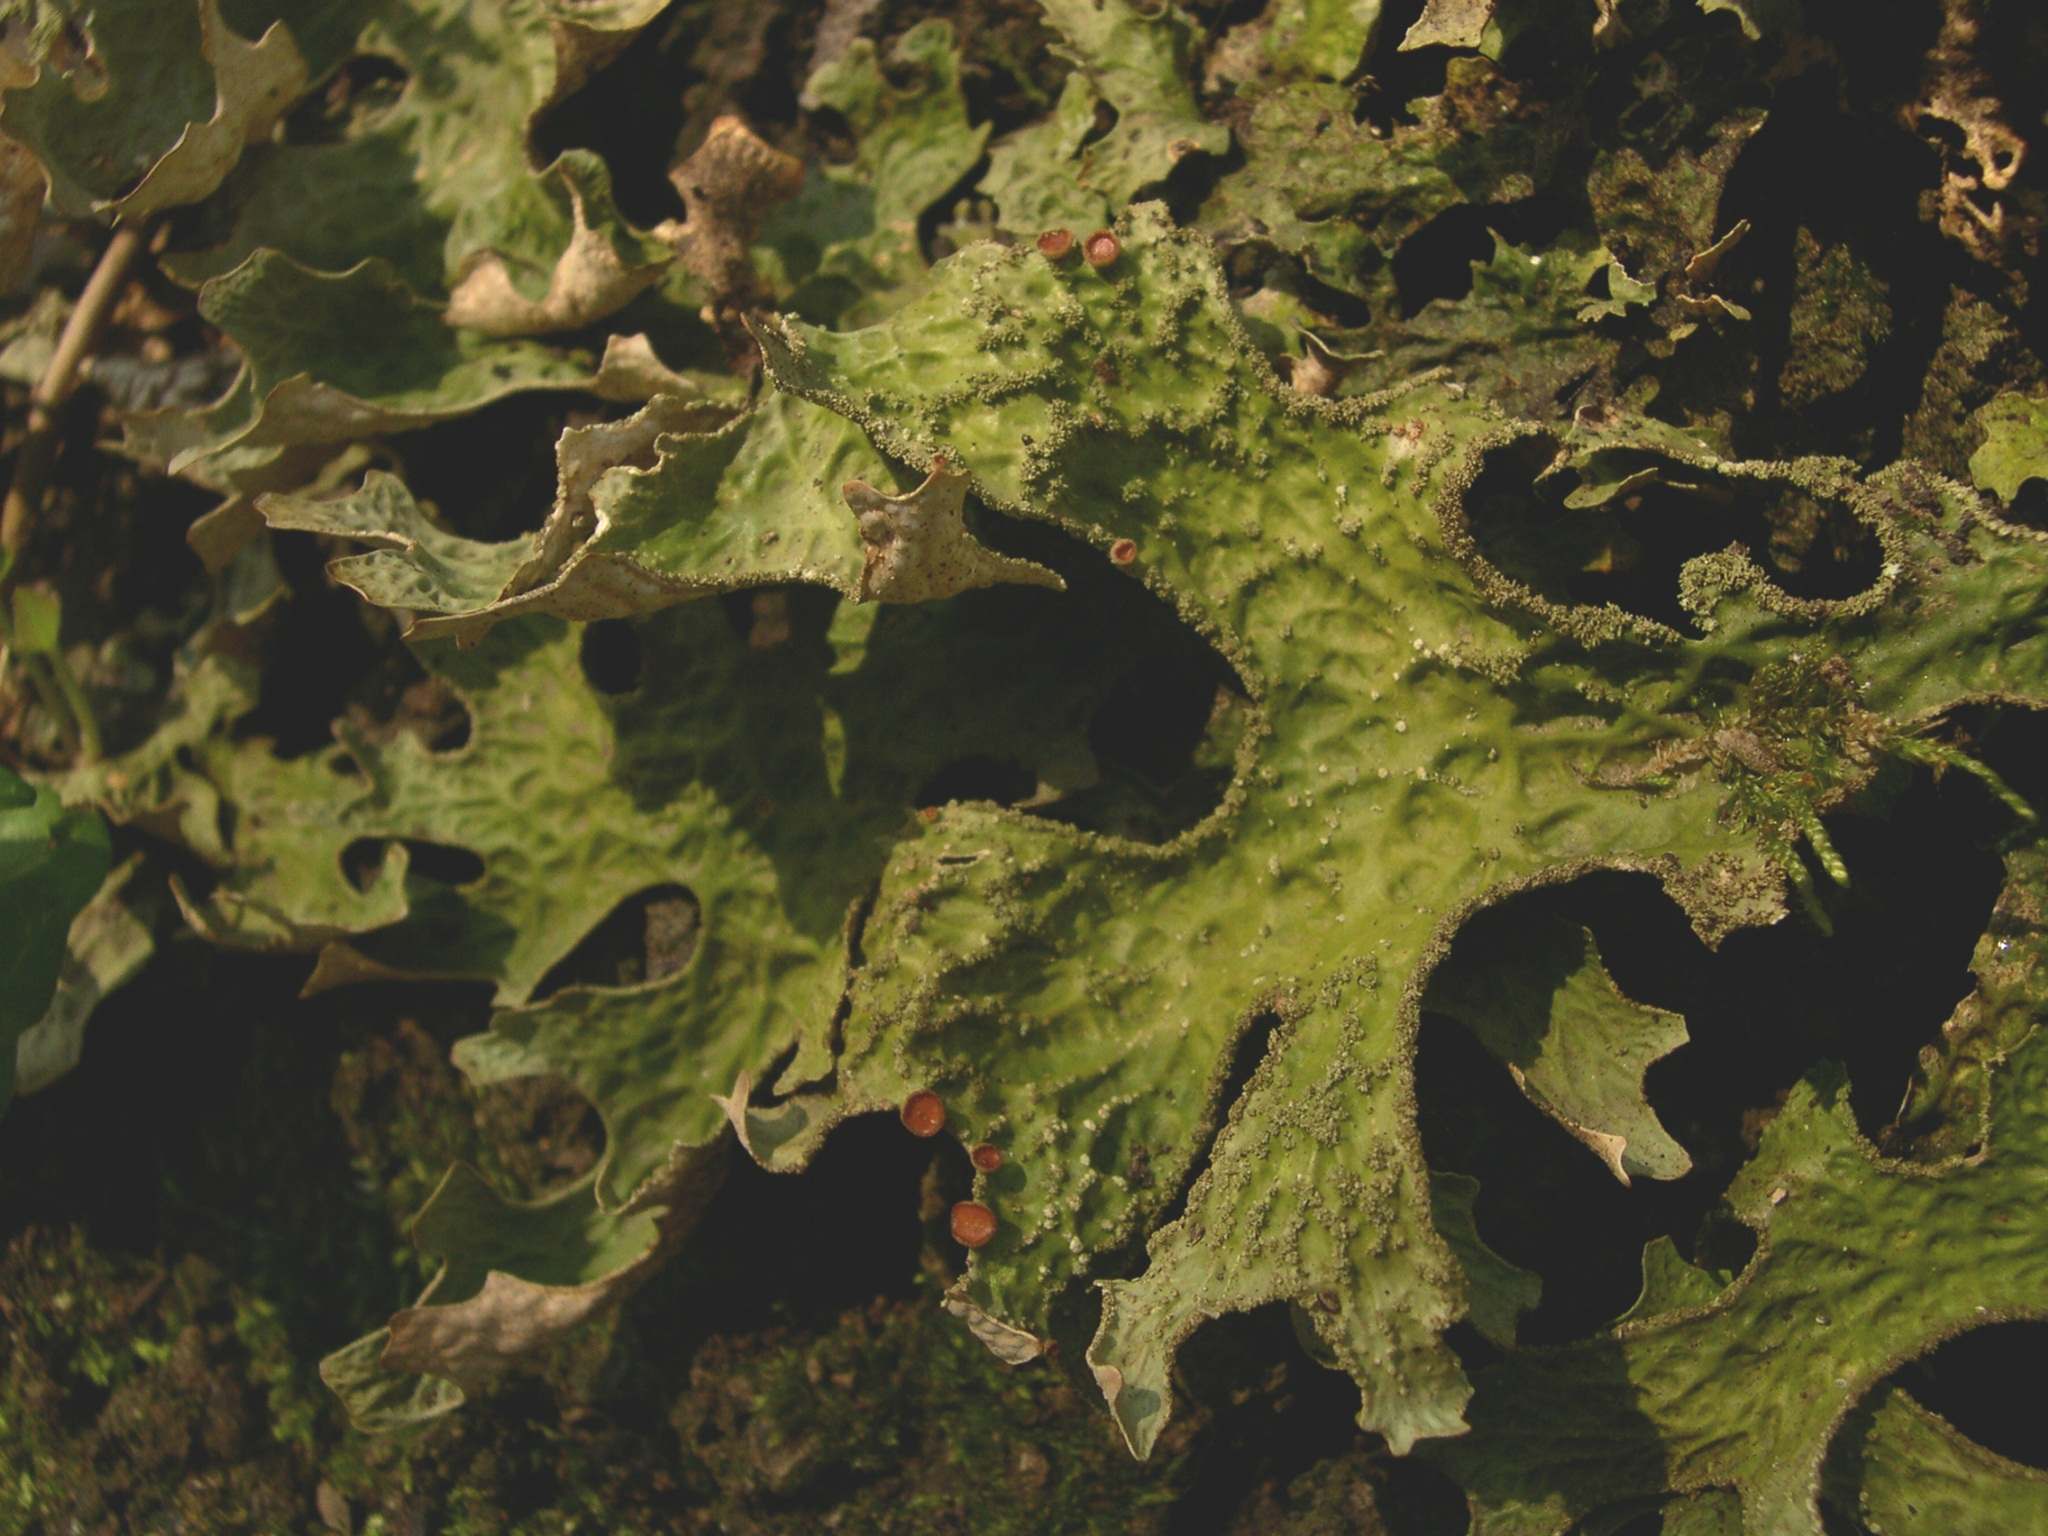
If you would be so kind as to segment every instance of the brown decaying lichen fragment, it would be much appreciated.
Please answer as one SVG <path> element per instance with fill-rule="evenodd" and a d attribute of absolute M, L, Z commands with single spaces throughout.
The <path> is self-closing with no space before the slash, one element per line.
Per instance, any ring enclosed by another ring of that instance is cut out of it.
<path fill-rule="evenodd" d="M 703 143 L 670 172 L 670 180 L 683 200 L 687 218 L 681 225 L 663 226 L 684 269 L 703 283 L 715 307 L 740 306 L 760 298 L 759 283 L 747 251 L 761 220 L 774 206 L 794 196 L 803 184 L 803 163 L 762 140 L 740 117 L 729 114 L 715 118 Z"/>
<path fill-rule="evenodd" d="M 1037 563 L 996 554 L 975 541 L 965 526 L 964 501 L 970 476 L 936 457 L 924 482 L 908 493 L 889 496 L 863 481 L 847 481 L 842 493 L 858 519 L 864 558 L 857 599 L 894 603 L 924 602 L 1006 582 L 1065 589 L 1060 577 Z"/>
<path fill-rule="evenodd" d="M 2028 148 L 2023 137 L 2005 122 L 2003 107 L 1979 54 L 1986 9 L 1975 0 L 1943 0 L 1940 35 L 1928 56 L 1921 96 L 1902 111 L 1907 128 L 1923 132 L 1926 119 L 1949 124 L 1961 134 L 1960 150 L 1942 144 L 1943 178 L 1935 197 L 1940 230 L 1979 259 L 1996 265 L 2006 259 L 2013 230 L 2003 196 L 2020 172 Z"/>

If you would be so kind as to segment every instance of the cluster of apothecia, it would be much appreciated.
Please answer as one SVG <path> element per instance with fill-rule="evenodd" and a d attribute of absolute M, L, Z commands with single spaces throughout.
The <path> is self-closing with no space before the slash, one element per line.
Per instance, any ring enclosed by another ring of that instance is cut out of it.
<path fill-rule="evenodd" d="M 1100 229 L 1089 235 L 1080 244 L 1081 253 L 1089 265 L 1099 270 L 1112 266 L 1120 258 L 1121 246 L 1118 236 L 1110 229 Z M 1057 263 L 1067 260 L 1076 248 L 1075 236 L 1066 228 L 1053 228 L 1038 235 L 1037 248 L 1048 260 Z"/>
<path fill-rule="evenodd" d="M 1089 266 L 1102 270 L 1114 265 L 1121 256 L 1121 241 L 1111 229 L 1099 229 L 1078 245 Z M 1037 238 L 1037 248 L 1046 259 L 1057 264 L 1067 261 L 1076 249 L 1076 239 L 1071 231 L 1062 227 L 1045 230 Z M 1110 561 L 1119 566 L 1128 566 L 1136 559 L 1137 550 L 1135 541 L 1121 537 L 1113 543 L 1109 551 Z"/>
<path fill-rule="evenodd" d="M 997 1228 L 997 1218 L 989 1207 L 974 1201 L 961 1201 L 953 1206 L 950 1219 L 951 1232 L 956 1241 L 969 1248 L 980 1248 L 991 1240 Z M 942 1100 L 931 1090 L 918 1090 L 907 1097 L 899 1110 L 902 1123 L 914 1135 L 924 1138 L 935 1136 L 946 1124 L 946 1111 Z M 969 1157 L 975 1169 L 990 1174 L 1002 1166 L 1005 1157 L 1000 1149 L 987 1141 L 970 1148 Z"/>

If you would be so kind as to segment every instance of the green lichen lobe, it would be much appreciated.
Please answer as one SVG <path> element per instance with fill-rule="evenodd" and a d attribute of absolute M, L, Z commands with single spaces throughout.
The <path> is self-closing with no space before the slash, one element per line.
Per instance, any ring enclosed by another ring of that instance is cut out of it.
<path fill-rule="evenodd" d="M 1163 849 L 1135 848 L 988 814 L 947 818 L 938 839 L 900 848 L 869 923 L 830 1118 L 931 1085 L 957 1106 L 962 1136 L 1004 1135 L 1012 1156 L 986 1193 L 1004 1224 L 972 1261 L 965 1294 L 1003 1323 L 1041 1331 L 1053 1294 L 1151 1219 L 1196 1161 L 1232 1049 L 1255 1016 L 1277 1018 L 1267 1050 L 1200 1167 L 1182 1217 L 1151 1234 L 1143 1273 L 1105 1283 L 1104 1321 L 1089 1356 L 1120 1425 L 1141 1453 L 1167 1420 L 1173 1352 L 1206 1317 L 1293 1299 L 1362 1390 L 1361 1422 L 1403 1449 L 1421 1437 L 1459 1434 L 1467 1386 L 1438 1336 L 1465 1308 L 1465 1282 L 1431 1224 L 1411 1086 L 1417 996 L 1464 916 L 1521 889 L 1599 867 L 1655 873 L 1708 939 L 1780 915 L 1788 852 L 1876 769 L 1876 749 L 1997 679 L 2002 693 L 2038 697 L 2042 656 L 2037 631 L 2007 647 L 1952 620 L 1970 588 L 2032 606 L 2042 587 L 2039 549 L 1995 527 L 1957 489 L 1897 475 L 1864 482 L 1835 460 L 1742 465 L 1689 454 L 1681 467 L 1747 495 L 1819 497 L 1869 527 L 1889 559 L 1870 590 L 1836 602 L 1791 597 L 1740 549 L 1692 562 L 1680 583 L 1684 628 L 1548 600 L 1493 568 L 1467 530 L 1461 498 L 1493 453 L 1522 435 L 1475 402 L 1425 379 L 1382 396 L 1332 403 L 1287 393 L 1245 343 L 1205 248 L 1142 207 L 1120 226 L 1121 256 L 1103 271 L 991 246 L 962 252 L 881 327 L 836 335 L 781 321 L 760 332 L 774 381 L 858 422 L 887 450 L 914 463 L 956 457 L 990 506 L 1061 526 L 1107 553 L 1129 540 L 1137 573 L 1234 662 L 1255 711 L 1232 796 L 1212 820 Z M 1837 680 L 1811 700 L 1783 680 L 1822 657 Z M 1662 753 L 1692 771 L 1618 778 L 1611 767 Z M 1734 719 L 1779 736 L 1778 748 L 1744 753 Z M 1787 777 L 1742 815 L 1747 785 Z M 1830 712 L 1831 685 L 1856 699 Z M 1673 451 L 1646 432 L 1649 458 Z"/>

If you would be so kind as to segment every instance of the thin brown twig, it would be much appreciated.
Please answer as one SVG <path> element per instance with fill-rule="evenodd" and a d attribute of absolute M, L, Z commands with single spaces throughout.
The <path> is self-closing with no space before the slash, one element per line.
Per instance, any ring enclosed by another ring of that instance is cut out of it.
<path fill-rule="evenodd" d="M 17 450 L 14 472 L 0 515 L 0 550 L 17 556 L 25 545 L 41 499 L 43 484 L 54 456 L 56 414 L 76 388 L 81 365 L 94 345 L 128 269 L 142 244 L 142 232 L 131 224 L 118 229 L 111 238 L 70 315 L 43 374 L 31 391 L 27 431 Z"/>
<path fill-rule="evenodd" d="M 0 611 L 8 606 L 11 568 L 26 545 L 55 455 L 57 414 L 75 391 L 83 365 L 95 343 L 144 237 L 136 225 L 115 230 L 70 315 L 41 377 L 31 390 L 26 431 L 16 451 L 13 475 L 0 511 Z M 58 649 L 42 655 L 16 655 L 14 659 L 68 743 L 88 762 L 100 755 L 100 738 L 89 702 Z"/>

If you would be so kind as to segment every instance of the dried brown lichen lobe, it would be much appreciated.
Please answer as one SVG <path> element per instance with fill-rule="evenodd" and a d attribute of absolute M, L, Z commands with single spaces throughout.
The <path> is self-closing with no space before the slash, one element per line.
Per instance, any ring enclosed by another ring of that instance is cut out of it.
<path fill-rule="evenodd" d="M 890 496 L 861 480 L 846 481 L 841 492 L 858 520 L 864 562 L 856 593 L 860 601 L 911 603 L 934 600 L 994 584 L 1015 583 L 1065 589 L 1057 574 L 1033 562 L 997 554 L 976 541 L 965 525 L 964 502 L 970 478 L 944 455 L 936 455 L 924 482 L 908 493 Z"/>

